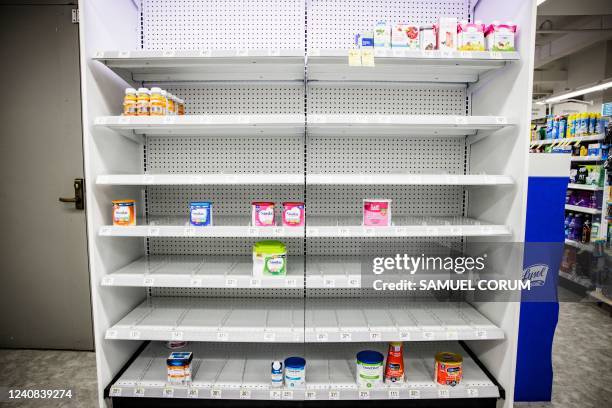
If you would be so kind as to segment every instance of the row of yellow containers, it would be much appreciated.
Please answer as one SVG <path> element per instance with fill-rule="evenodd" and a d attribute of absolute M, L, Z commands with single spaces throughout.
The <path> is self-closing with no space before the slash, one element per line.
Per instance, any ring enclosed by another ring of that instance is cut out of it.
<path fill-rule="evenodd" d="M 177 115 L 185 115 L 184 101 L 163 89 L 157 87 L 149 88 L 140 88 L 137 90 L 133 88 L 126 88 L 123 104 L 123 116 L 154 116 Z"/>

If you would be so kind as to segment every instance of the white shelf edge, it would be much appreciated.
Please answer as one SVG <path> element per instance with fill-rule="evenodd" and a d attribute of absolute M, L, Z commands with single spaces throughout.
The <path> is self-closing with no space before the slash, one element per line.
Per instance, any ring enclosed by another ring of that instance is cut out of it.
<path fill-rule="evenodd" d="M 588 214 L 597 215 L 601 214 L 603 212 L 602 211 L 598 209 L 585 207 L 566 204 L 565 207 L 566 210 L 571 211 L 579 212 Z"/>
<path fill-rule="evenodd" d="M 498 175 L 450 175 L 410 174 L 388 173 L 382 173 L 380 174 L 306 174 L 306 181 L 307 185 L 412 185 L 453 185 L 476 186 L 509 185 L 513 185 L 514 181 L 510 176 Z"/>
<path fill-rule="evenodd" d="M 568 186 L 569 189 L 573 189 L 591 191 L 602 191 L 603 187 L 596 186 L 592 185 L 581 184 L 569 183 Z"/>
<path fill-rule="evenodd" d="M 571 138 L 553 139 L 537 140 L 533 140 L 530 142 L 531 146 L 545 145 L 554 144 L 566 144 L 564 143 L 572 144 L 593 141 L 598 141 L 606 139 L 604 134 L 595 134 L 597 135 L 581 136 Z"/>
<path fill-rule="evenodd" d="M 287 174 L 212 173 L 208 174 L 100 174 L 96 179 L 96 185 L 134 185 L 138 186 L 153 185 L 247 185 L 260 184 L 293 185 L 304 183 L 304 174 Z M 387 174 L 306 174 L 306 185 L 447 185 L 480 186 L 513 185 L 514 181 L 510 176 L 498 175 L 443 175 L 385 173 Z"/>
<path fill-rule="evenodd" d="M 224 173 L 208 174 L 131 174 L 99 175 L 96 179 L 96 184 L 101 185 L 135 185 L 139 186 L 150 185 L 252 185 L 263 184 L 286 185 L 296 185 L 305 183 L 303 174 L 276 174 Z"/>

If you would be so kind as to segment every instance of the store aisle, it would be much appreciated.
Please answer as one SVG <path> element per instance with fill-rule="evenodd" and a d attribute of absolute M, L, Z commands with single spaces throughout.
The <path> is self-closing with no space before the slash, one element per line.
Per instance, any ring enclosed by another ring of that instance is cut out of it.
<path fill-rule="evenodd" d="M 552 403 L 516 403 L 515 407 L 559 408 L 564 407 L 596 408 L 607 406 L 612 399 L 612 391 L 609 386 L 611 375 L 606 368 L 612 366 L 612 318 L 608 309 L 599 307 L 591 301 L 587 302 L 568 290 L 559 287 L 560 308 L 559 319 L 553 345 L 553 365 L 554 371 Z"/>

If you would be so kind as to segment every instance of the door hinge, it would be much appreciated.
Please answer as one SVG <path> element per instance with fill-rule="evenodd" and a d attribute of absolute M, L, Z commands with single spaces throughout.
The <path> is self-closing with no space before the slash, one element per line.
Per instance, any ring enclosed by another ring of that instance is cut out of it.
<path fill-rule="evenodd" d="M 79 22 L 79 9 L 72 9 L 72 23 L 74 24 L 78 24 Z"/>

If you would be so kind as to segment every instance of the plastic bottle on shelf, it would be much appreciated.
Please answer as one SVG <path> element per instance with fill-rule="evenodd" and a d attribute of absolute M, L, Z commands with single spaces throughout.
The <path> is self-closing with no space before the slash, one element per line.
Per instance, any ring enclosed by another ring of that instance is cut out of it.
<path fill-rule="evenodd" d="M 559 116 L 555 116 L 553 122 L 552 135 L 552 139 L 557 139 L 560 137 L 559 134 Z"/>
<path fill-rule="evenodd" d="M 179 98 L 178 101 L 178 115 L 185 115 L 185 111 L 184 100 L 183 100 Z"/>
<path fill-rule="evenodd" d="M 174 105 L 174 109 L 173 113 L 174 115 L 178 115 L 179 103 L 179 98 L 177 96 L 173 95 L 172 94 Z"/>
<path fill-rule="evenodd" d="M 568 239 L 573 241 L 577 241 L 577 237 L 578 221 L 580 215 L 578 214 L 573 216 L 570 222 L 569 226 L 569 230 Z M 582 226 L 579 227 L 582 228 Z"/>
<path fill-rule="evenodd" d="M 571 228 L 571 224 L 573 220 L 574 216 L 574 214 L 570 212 L 566 215 L 566 217 L 564 223 L 564 231 L 565 239 L 569 239 L 570 238 Z"/>
<path fill-rule="evenodd" d="M 163 104 L 163 109 L 164 115 L 168 115 L 167 110 L 168 100 L 167 95 L 168 95 L 167 91 L 162 89 L 161 93 Z"/>
<path fill-rule="evenodd" d="M 161 92 L 162 92 L 161 88 L 157 87 L 152 87 L 150 91 L 150 116 L 163 116 L 165 113 L 165 103 L 162 96 Z"/>
<path fill-rule="evenodd" d="M 581 238 L 581 242 L 584 243 L 589 243 L 591 234 L 591 222 L 588 217 L 584 222 L 583 225 Z"/>
<path fill-rule="evenodd" d="M 590 135 L 595 133 L 596 116 L 594 112 L 588 112 L 587 122 L 586 133 Z"/>
<path fill-rule="evenodd" d="M 594 133 L 597 134 L 601 134 L 603 133 L 602 122 L 602 115 L 599 113 L 597 113 L 596 116 L 595 130 Z"/>
<path fill-rule="evenodd" d="M 148 88 L 139 88 L 137 94 L 137 116 L 148 116 L 150 113 L 150 94 Z"/>
<path fill-rule="evenodd" d="M 562 139 L 566 137 L 567 125 L 567 116 L 561 116 L 559 120 L 559 124 L 558 137 L 560 139 Z"/>
<path fill-rule="evenodd" d="M 135 116 L 137 113 L 137 93 L 136 89 L 132 88 L 125 88 L 125 94 L 123 104 L 123 116 Z"/>
<path fill-rule="evenodd" d="M 167 96 L 167 115 L 174 115 L 175 109 L 174 100 L 174 96 L 170 93 L 168 91 Z"/>
<path fill-rule="evenodd" d="M 553 128 L 553 115 L 549 115 L 547 116 L 546 129 L 546 139 L 551 139 L 553 138 L 552 134 Z"/>

